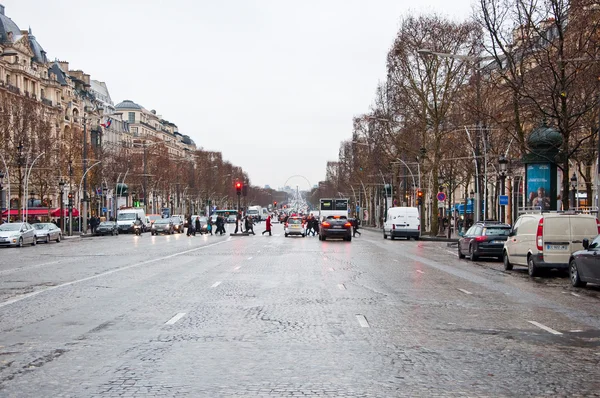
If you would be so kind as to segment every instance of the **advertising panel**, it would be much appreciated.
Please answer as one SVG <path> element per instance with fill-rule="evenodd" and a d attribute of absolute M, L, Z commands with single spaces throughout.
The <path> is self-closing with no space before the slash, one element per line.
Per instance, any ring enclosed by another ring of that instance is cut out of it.
<path fill-rule="evenodd" d="M 550 164 L 527 164 L 527 196 L 528 206 L 535 207 L 544 210 L 550 210 L 551 174 L 551 168 Z"/>

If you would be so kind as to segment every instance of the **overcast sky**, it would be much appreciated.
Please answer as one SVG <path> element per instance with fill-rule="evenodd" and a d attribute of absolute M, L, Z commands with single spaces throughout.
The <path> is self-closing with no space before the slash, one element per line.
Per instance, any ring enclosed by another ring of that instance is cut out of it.
<path fill-rule="evenodd" d="M 178 125 L 180 132 L 191 136 L 199 147 L 223 152 L 224 158 L 248 171 L 253 184 L 280 187 L 293 175 L 304 175 L 313 185 L 324 179 L 326 160 L 336 160 L 340 141 L 350 138 L 353 116 L 369 111 L 378 81 L 385 78 L 385 59 L 403 16 L 434 11 L 458 20 L 467 19 L 471 12 L 471 0 L 422 0 L 415 2 L 404 0 L 210 0 L 53 0 L 0 0 L 7 7 L 5 12 L 22 30 L 30 27 L 50 58 L 69 61 L 71 69 L 82 69 L 96 80 L 105 81 L 115 104 L 125 99 L 131 99 Z M 303 179 L 293 178 L 288 184 L 307 188 Z"/>

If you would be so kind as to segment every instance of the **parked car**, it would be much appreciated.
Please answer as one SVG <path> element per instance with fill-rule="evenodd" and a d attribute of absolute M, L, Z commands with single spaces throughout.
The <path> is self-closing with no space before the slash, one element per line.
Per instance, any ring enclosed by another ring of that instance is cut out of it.
<path fill-rule="evenodd" d="M 346 216 L 329 216 L 319 225 L 319 240 L 325 241 L 328 238 L 334 237 L 335 238 L 341 238 L 346 241 L 352 241 L 352 225 L 349 221 Z"/>
<path fill-rule="evenodd" d="M 28 222 L 18 222 L 16 223 L 7 223 L 0 225 L 0 245 L 21 247 L 26 244 L 36 245 L 37 241 L 35 236 L 34 229 Z"/>
<path fill-rule="evenodd" d="M 102 222 L 96 227 L 95 234 L 101 236 L 109 234 L 113 236 L 118 235 L 119 233 L 118 226 L 116 222 L 110 221 L 106 221 Z"/>
<path fill-rule="evenodd" d="M 421 233 L 419 209 L 415 207 L 393 207 L 388 209 L 386 219 L 383 228 L 383 237 L 385 240 L 389 236 L 392 240 L 396 237 L 404 237 L 408 239 L 413 238 L 417 241 L 420 237 Z"/>
<path fill-rule="evenodd" d="M 590 243 L 588 239 L 584 238 L 582 243 L 583 249 L 576 252 L 571 256 L 569 264 L 569 272 L 571 283 L 574 287 L 584 287 L 588 283 L 600 284 L 600 235 L 599 235 Z"/>
<path fill-rule="evenodd" d="M 591 215 L 568 212 L 543 212 L 524 214 L 517 219 L 504 245 L 503 252 L 504 266 L 505 270 L 511 270 L 514 265 L 527 266 L 530 277 L 538 274 L 540 269 L 568 269 L 572 253 L 583 249 L 583 238 L 591 239 L 600 233 L 600 223 L 596 217 Z"/>
<path fill-rule="evenodd" d="M 161 233 L 170 234 L 174 234 L 175 232 L 174 224 L 171 218 L 164 218 L 155 221 L 151 228 L 151 235 L 157 235 Z"/>
<path fill-rule="evenodd" d="M 184 231 L 184 221 L 183 217 L 177 216 L 173 216 L 175 217 L 171 217 L 174 227 L 174 231 L 179 233 L 183 233 Z"/>
<path fill-rule="evenodd" d="M 41 241 L 47 243 L 51 241 L 56 241 L 58 244 L 62 238 L 62 232 L 60 228 L 53 223 L 37 223 L 33 224 L 35 237 L 37 242 Z"/>
<path fill-rule="evenodd" d="M 237 218 L 237 215 L 235 214 L 231 214 L 227 217 L 226 222 L 229 223 L 235 223 Z"/>
<path fill-rule="evenodd" d="M 458 256 L 462 259 L 468 255 L 470 259 L 474 261 L 481 257 L 495 257 L 501 260 L 503 257 L 503 252 L 504 244 L 507 239 L 511 229 L 510 225 L 491 221 L 483 221 L 475 223 L 459 240 L 458 245 Z"/>
<path fill-rule="evenodd" d="M 287 222 L 285 223 L 284 230 L 285 237 L 292 235 L 300 236 L 305 237 L 306 233 L 305 226 L 301 217 L 289 217 Z"/>

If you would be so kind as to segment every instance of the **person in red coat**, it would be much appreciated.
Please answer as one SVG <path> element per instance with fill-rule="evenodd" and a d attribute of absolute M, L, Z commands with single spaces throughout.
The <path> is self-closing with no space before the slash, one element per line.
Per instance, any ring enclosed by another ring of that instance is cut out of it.
<path fill-rule="evenodd" d="M 269 233 L 269 236 L 272 236 L 271 231 L 271 225 L 272 227 L 271 220 L 271 216 L 269 215 L 266 220 L 266 227 L 265 231 L 262 232 L 262 236 L 263 235 L 267 232 Z"/>

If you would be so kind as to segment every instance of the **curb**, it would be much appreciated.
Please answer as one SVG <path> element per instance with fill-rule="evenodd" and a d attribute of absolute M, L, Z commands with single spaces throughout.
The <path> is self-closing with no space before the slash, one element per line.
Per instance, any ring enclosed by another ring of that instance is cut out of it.
<path fill-rule="evenodd" d="M 440 237 L 425 235 L 421 235 L 422 236 L 418 240 L 425 241 L 445 242 L 454 243 L 458 243 L 459 239 L 457 238 L 452 238 Z M 372 232 L 381 233 L 383 229 L 379 228 L 367 227 L 362 227 L 361 229 L 367 230 Z"/>
<path fill-rule="evenodd" d="M 63 235 L 62 238 L 62 240 L 70 240 L 79 239 L 82 237 L 78 235 L 68 236 Z"/>

